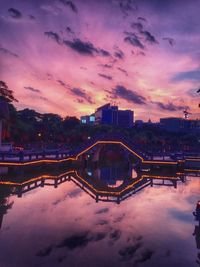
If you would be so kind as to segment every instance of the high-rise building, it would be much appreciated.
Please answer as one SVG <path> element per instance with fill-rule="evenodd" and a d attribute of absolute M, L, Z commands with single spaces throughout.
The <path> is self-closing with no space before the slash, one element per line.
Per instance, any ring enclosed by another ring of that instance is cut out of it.
<path fill-rule="evenodd" d="M 95 123 L 96 124 L 109 125 L 127 128 L 129 128 L 133 126 L 134 118 L 134 112 L 130 110 L 120 110 L 119 111 L 118 106 L 113 106 L 109 103 L 108 103 L 96 109 L 95 113 L 91 115 L 83 116 L 81 118 L 81 123 L 84 124 L 91 124 Z"/>

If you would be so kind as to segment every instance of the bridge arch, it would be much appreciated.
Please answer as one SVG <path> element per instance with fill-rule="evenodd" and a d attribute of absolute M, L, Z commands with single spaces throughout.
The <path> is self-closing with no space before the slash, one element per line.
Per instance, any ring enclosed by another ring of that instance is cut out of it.
<path fill-rule="evenodd" d="M 122 141 L 105 140 L 99 140 L 92 144 L 87 147 L 79 152 L 75 157 L 76 160 L 78 160 L 81 155 L 82 155 L 91 149 L 99 144 L 116 144 L 120 145 L 130 152 L 133 155 L 137 158 L 142 162 L 144 161 L 144 158 L 137 152 L 133 149 L 127 145 Z"/>

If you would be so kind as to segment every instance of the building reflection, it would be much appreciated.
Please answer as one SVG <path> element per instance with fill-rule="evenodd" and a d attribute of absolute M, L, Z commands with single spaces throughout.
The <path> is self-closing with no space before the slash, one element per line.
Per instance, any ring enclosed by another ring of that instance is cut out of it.
<path fill-rule="evenodd" d="M 135 172 L 137 171 L 131 167 L 115 166 L 100 167 L 102 168 L 73 169 L 65 171 L 61 173 L 50 173 L 52 172 L 45 173 L 43 172 L 36 175 L 28 173 L 28 178 L 26 178 L 26 171 L 22 176 L 22 172 L 18 178 L 12 175 L 1 177 L 0 184 L 1 190 L 9 190 L 10 194 L 20 197 L 24 194 L 39 187 L 52 186 L 56 188 L 60 185 L 67 182 L 73 182 L 98 202 L 99 201 L 115 202 L 119 204 L 122 201 L 146 187 L 161 186 L 171 186 L 177 189 L 178 183 L 184 183 L 186 179 L 186 173 L 166 172 L 152 171 L 148 170 Z"/>

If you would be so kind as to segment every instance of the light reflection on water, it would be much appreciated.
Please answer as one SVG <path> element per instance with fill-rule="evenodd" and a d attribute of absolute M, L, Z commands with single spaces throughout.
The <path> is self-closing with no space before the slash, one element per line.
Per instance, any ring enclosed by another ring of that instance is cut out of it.
<path fill-rule="evenodd" d="M 4 215 L 0 234 L 0 266 L 6 267 L 69 266 L 140 266 L 157 267 L 174 266 L 189 267 L 198 266 L 196 261 L 198 251 L 194 236 L 195 222 L 192 213 L 199 198 L 200 184 L 199 177 L 188 176 L 182 181 L 177 176 L 177 189 L 175 183 L 163 177 L 175 176 L 171 173 L 166 175 L 162 174 L 163 179 L 156 179 L 146 180 L 147 185 L 137 190 L 137 194 L 131 194 L 125 201 L 116 202 L 96 201 L 79 186 L 72 181 L 66 180 L 56 188 L 49 186 L 39 187 L 24 193 L 20 199 L 15 195 L 9 198 L 10 203 L 14 201 L 12 208 Z M 97 189 L 110 190 L 116 192 L 127 187 L 131 183 L 140 179 L 141 175 L 133 176 L 132 169 L 107 168 L 97 169 L 78 170 L 78 174 Z M 158 173 L 153 176 L 159 177 Z M 164 181 L 166 185 L 161 185 Z"/>

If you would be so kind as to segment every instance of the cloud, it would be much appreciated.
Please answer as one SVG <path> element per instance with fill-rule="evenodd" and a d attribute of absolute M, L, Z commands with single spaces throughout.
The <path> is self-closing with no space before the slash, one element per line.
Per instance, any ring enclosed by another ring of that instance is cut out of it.
<path fill-rule="evenodd" d="M 151 44 L 158 44 L 158 42 L 154 36 L 148 31 L 140 31 L 140 32 L 145 38 L 145 40 Z"/>
<path fill-rule="evenodd" d="M 127 76 L 128 76 L 128 74 L 126 70 L 122 68 L 118 67 L 117 69 L 122 72 Z"/>
<path fill-rule="evenodd" d="M 131 34 L 130 36 L 126 36 L 124 39 L 124 41 L 132 45 L 132 46 L 137 47 L 141 49 L 145 49 L 145 47 L 139 39 L 135 34 Z"/>
<path fill-rule="evenodd" d="M 132 90 L 128 89 L 125 87 L 121 85 L 117 85 L 116 87 L 112 89 L 112 93 L 113 97 L 117 98 L 121 98 L 124 99 L 129 102 L 137 104 L 146 104 L 146 98 L 144 96 L 140 95 L 136 92 Z"/>
<path fill-rule="evenodd" d="M 61 80 L 57 80 L 58 84 L 66 88 L 67 89 L 71 88 L 70 87 L 70 86 L 65 83 L 65 82 Z"/>
<path fill-rule="evenodd" d="M 144 27 L 142 23 L 140 22 L 133 22 L 131 25 L 132 28 L 136 30 L 137 30 L 137 31 L 140 36 L 140 37 L 144 37 L 144 40 L 149 43 L 152 44 L 158 44 L 158 41 L 156 39 L 149 31 L 145 30 L 144 31 Z M 136 40 L 140 40 L 139 39 L 135 33 L 129 33 L 130 36 L 135 38 Z"/>
<path fill-rule="evenodd" d="M 56 43 L 61 44 L 62 44 L 62 40 L 58 34 L 54 32 L 50 31 L 46 32 L 44 32 L 45 35 L 55 41 Z"/>
<path fill-rule="evenodd" d="M 96 55 L 105 56 L 110 56 L 110 53 L 107 51 L 103 49 L 96 48 L 91 42 L 85 42 L 79 39 L 73 39 L 73 41 L 65 40 L 63 42 L 64 44 L 72 49 L 78 53 L 84 55 L 94 56 L 96 53 Z"/>
<path fill-rule="evenodd" d="M 114 66 L 111 64 L 101 64 L 97 65 L 100 66 L 104 68 L 112 68 Z"/>
<path fill-rule="evenodd" d="M 85 90 L 84 90 L 80 88 L 71 88 L 70 90 L 72 94 L 76 96 L 81 98 L 83 100 L 91 104 L 94 104 L 94 102 L 91 97 L 91 96 L 88 95 Z"/>
<path fill-rule="evenodd" d="M 35 93 L 41 93 L 41 90 L 28 86 L 24 86 L 25 89 Z"/>
<path fill-rule="evenodd" d="M 133 29 L 137 29 L 139 32 L 143 30 L 143 24 L 140 22 L 135 22 L 131 24 L 131 26 Z"/>
<path fill-rule="evenodd" d="M 35 16 L 31 15 L 29 15 L 29 18 L 32 20 L 36 20 Z"/>
<path fill-rule="evenodd" d="M 8 11 L 9 14 L 12 18 L 17 19 L 21 19 L 22 17 L 22 15 L 20 11 L 14 8 L 9 8 Z"/>
<path fill-rule="evenodd" d="M 198 69 L 196 70 L 181 72 L 180 72 L 174 75 L 171 79 L 171 81 L 175 82 L 188 81 L 199 81 L 200 83 L 200 70 Z"/>
<path fill-rule="evenodd" d="M 60 2 L 64 5 L 69 7 L 74 13 L 78 13 L 78 10 L 75 4 L 71 1 L 64 0 L 60 0 Z"/>
<path fill-rule="evenodd" d="M 172 46 L 174 46 L 175 42 L 176 41 L 172 38 L 168 37 L 164 37 L 163 40 L 168 41 L 168 43 Z"/>
<path fill-rule="evenodd" d="M 167 104 L 163 104 L 162 102 L 152 102 L 155 104 L 161 109 L 164 110 L 173 112 L 171 111 L 179 111 L 183 110 L 187 108 L 187 109 L 190 107 L 186 106 L 178 105 L 178 106 L 173 104 L 172 102 L 168 102 Z"/>
<path fill-rule="evenodd" d="M 1 47 L 0 48 L 0 52 L 5 54 L 11 56 L 18 58 L 19 56 L 16 54 L 5 48 Z"/>
<path fill-rule="evenodd" d="M 106 75 L 104 74 L 98 73 L 99 76 L 104 78 L 108 80 L 112 80 L 113 79 L 112 76 Z"/>
<path fill-rule="evenodd" d="M 137 7 L 135 3 L 135 0 L 115 0 L 115 2 L 117 2 L 122 13 L 126 16 L 128 16 L 130 12 L 136 11 L 137 9 Z"/>
<path fill-rule="evenodd" d="M 147 22 L 147 20 L 143 17 L 138 17 L 138 19 L 137 17 L 138 21 Z"/>
<path fill-rule="evenodd" d="M 98 53 L 102 55 L 103 56 L 107 57 L 110 56 L 110 53 L 107 51 L 103 49 L 99 49 Z"/>
<path fill-rule="evenodd" d="M 103 208 L 98 210 L 94 213 L 97 214 L 101 214 L 109 212 L 109 208 Z"/>
<path fill-rule="evenodd" d="M 67 33 L 74 34 L 74 31 L 70 28 L 72 27 L 67 26 L 66 29 Z"/>
<path fill-rule="evenodd" d="M 125 56 L 122 50 L 119 49 L 118 46 L 116 46 L 114 47 L 116 51 L 114 52 L 114 56 L 119 59 L 124 59 Z"/>

